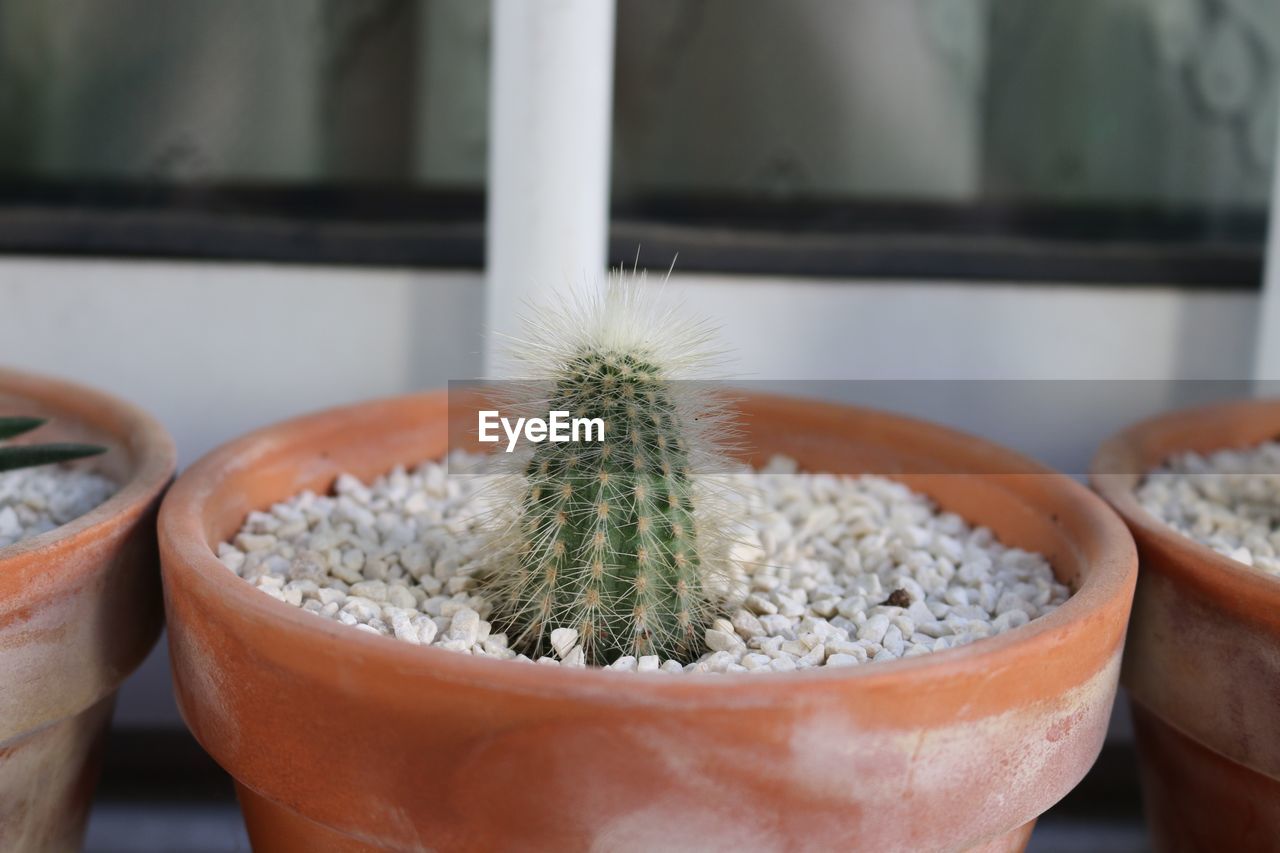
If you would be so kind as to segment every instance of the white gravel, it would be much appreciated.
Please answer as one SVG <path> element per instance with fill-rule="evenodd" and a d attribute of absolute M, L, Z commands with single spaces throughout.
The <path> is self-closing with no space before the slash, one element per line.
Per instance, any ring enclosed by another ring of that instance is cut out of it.
<path fill-rule="evenodd" d="M 1151 513 L 1182 534 L 1232 559 L 1272 575 L 1280 576 L 1280 443 L 1269 442 L 1253 448 L 1221 450 L 1208 455 L 1184 453 L 1167 460 L 1163 466 L 1147 475 L 1137 491 L 1139 502 Z"/>
<path fill-rule="evenodd" d="M 1000 545 L 987 528 L 972 528 L 957 515 L 938 512 L 929 499 L 888 478 L 796 473 L 794 463 L 779 456 L 762 471 L 737 474 L 746 495 L 741 512 L 748 531 L 733 553 L 738 593 L 730 618 L 718 620 L 706 634 L 707 653 L 688 666 L 654 657 L 621 657 L 608 668 L 646 672 L 788 671 L 818 666 L 845 666 L 923 654 L 969 643 L 1019 626 L 1058 607 L 1070 595 L 1042 556 Z M 304 493 L 265 512 L 252 512 L 233 542 L 219 545 L 219 558 L 229 568 L 274 598 L 361 630 L 477 655 L 521 659 L 486 619 L 493 608 L 476 590 L 472 574 L 485 558 L 485 476 L 447 476 L 445 463 L 427 463 L 411 473 L 399 468 L 368 486 L 349 476 L 339 477 L 333 497 Z M 575 630 L 559 628 L 550 638 L 556 654 L 536 661 L 548 665 L 584 666 Z M 481 457 L 454 456 L 453 466 L 482 466 Z"/>
<path fill-rule="evenodd" d="M 56 528 L 90 511 L 116 492 L 117 485 L 105 477 L 78 469 L 55 466 L 42 466 L 34 468 L 0 472 L 0 549 Z"/>

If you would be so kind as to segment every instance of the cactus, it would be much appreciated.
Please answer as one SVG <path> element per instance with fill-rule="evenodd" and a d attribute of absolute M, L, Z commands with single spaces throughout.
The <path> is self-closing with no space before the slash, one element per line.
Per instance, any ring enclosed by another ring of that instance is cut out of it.
<path fill-rule="evenodd" d="M 720 453 L 712 432 L 724 421 L 714 399 L 671 381 L 700 360 L 707 330 L 676 315 L 648 310 L 638 290 L 644 279 L 625 281 L 618 275 L 602 296 L 560 313 L 527 343 L 548 382 L 537 395 L 543 418 L 551 410 L 568 410 L 572 417 L 601 418 L 605 425 L 603 442 L 538 443 L 521 465 L 509 550 L 492 582 L 497 624 L 509 632 L 514 646 L 535 657 L 548 649 L 553 629 L 575 628 L 587 663 L 602 666 L 622 655 L 653 655 L 685 662 L 700 656 L 706 627 L 719 608 L 715 581 L 727 565 L 728 539 L 716 510 L 716 497 L 699 475 Z"/>
<path fill-rule="evenodd" d="M 70 443 L 53 443 L 40 445 L 0 446 L 0 472 L 74 460 L 103 453 L 105 448 L 90 445 Z M 0 417 L 0 442 L 33 431 L 46 423 L 42 418 L 15 416 L 11 417 Z"/>

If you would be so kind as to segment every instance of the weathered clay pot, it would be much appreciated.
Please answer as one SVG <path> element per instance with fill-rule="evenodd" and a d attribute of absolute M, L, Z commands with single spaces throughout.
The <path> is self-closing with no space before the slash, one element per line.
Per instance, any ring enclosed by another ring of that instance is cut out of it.
<path fill-rule="evenodd" d="M 0 370 L 0 414 L 40 415 L 54 420 L 38 434 L 41 440 L 83 440 L 109 447 L 108 454 L 81 463 L 106 473 L 123 485 L 113 497 L 82 517 L 46 534 L 0 549 L 0 851 L 78 850 L 97 773 L 98 749 L 110 719 L 116 690 L 151 649 L 161 629 L 162 611 L 154 525 L 159 500 L 175 469 L 175 451 L 169 436 L 155 420 L 134 407 L 93 390 L 58 381 Z"/>
<path fill-rule="evenodd" d="M 1255 445 L 1280 435 L 1280 401 L 1249 401 L 1185 410 L 1138 423 L 1105 443 L 1093 461 L 1091 477 L 1096 488 L 1125 518 L 1137 543 L 1141 567 L 1123 679 L 1132 696 L 1147 815 L 1156 848 L 1163 851 L 1247 850 L 1280 852 L 1280 581 L 1229 559 L 1177 533 L 1142 508 L 1133 493 L 1143 474 L 1174 453 Z"/>
<path fill-rule="evenodd" d="M 448 435 L 445 394 L 427 394 L 330 411 L 259 431 L 216 450 L 180 477 L 161 512 L 160 531 L 171 651 L 180 708 L 199 742 L 236 778 L 251 838 L 259 850 L 893 850 L 1022 850 L 1036 817 L 1073 787 L 1093 763 L 1104 737 L 1115 690 L 1137 562 L 1132 543 L 1119 520 L 1087 489 L 995 445 L 924 423 L 852 408 L 760 396 L 743 401 L 747 439 L 759 455 L 788 452 L 809 470 L 902 472 L 901 479 L 1015 544 L 1044 552 L 1077 593 L 1055 613 L 991 640 L 936 654 L 865 667 L 761 676 L 644 677 L 480 659 L 363 634 L 271 599 L 241 580 L 215 560 L 213 545 L 236 531 L 247 513 L 305 489 L 325 490 L 342 470 L 366 477 L 443 453 Z"/>

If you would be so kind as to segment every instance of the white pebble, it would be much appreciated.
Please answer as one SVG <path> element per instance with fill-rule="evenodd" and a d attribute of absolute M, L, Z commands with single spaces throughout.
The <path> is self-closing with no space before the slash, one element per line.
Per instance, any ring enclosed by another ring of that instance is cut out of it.
<path fill-rule="evenodd" d="M 927 498 L 890 479 L 799 473 L 793 461 L 775 457 L 762 473 L 729 474 L 743 490 L 735 511 L 744 526 L 727 579 L 715 585 L 732 603 L 705 631 L 703 655 L 686 665 L 654 655 L 617 657 L 609 670 L 672 673 L 786 672 L 801 668 L 857 665 L 940 651 L 1017 627 L 1061 604 L 1069 595 L 1041 556 L 1002 546 L 986 528 L 972 528 L 956 515 L 939 512 Z M 529 661 L 489 624 L 495 610 L 476 581 L 492 545 L 486 528 L 485 459 L 459 454 L 450 461 L 479 476 L 449 477 L 443 461 L 393 472 L 366 485 L 351 477 L 339 477 L 335 496 L 304 493 L 265 512 L 251 513 L 240 532 L 216 551 L 224 565 L 271 596 L 325 618 L 405 642 L 476 655 Z M 582 668 L 587 655 L 576 630 L 562 626 L 550 634 L 551 653 L 536 659 L 544 665 Z M 1231 549 L 1249 548 L 1253 559 L 1280 566 L 1280 550 L 1254 530 L 1231 540 Z M 0 537 L 14 524 L 0 477 Z"/>
<path fill-rule="evenodd" d="M 451 625 L 446 635 L 446 639 L 460 642 L 469 647 L 474 645 L 480 637 L 480 615 L 469 607 L 462 607 L 453 614 Z"/>
<path fill-rule="evenodd" d="M 1147 475 L 1135 493 L 1145 509 L 1180 533 L 1239 563 L 1280 577 L 1280 561 L 1275 560 L 1280 542 L 1275 533 L 1280 512 L 1280 442 L 1271 441 L 1250 448 L 1221 450 L 1205 455 L 1190 452 L 1177 455 Z"/>
<path fill-rule="evenodd" d="M 732 652 L 736 650 L 744 649 L 743 641 L 736 634 L 717 629 L 708 629 L 705 633 L 705 642 L 707 647 L 714 651 Z"/>
<path fill-rule="evenodd" d="M 567 628 L 559 628 L 552 631 L 550 639 L 552 647 L 558 656 L 563 660 L 578 642 L 579 635 L 577 629 Z"/>

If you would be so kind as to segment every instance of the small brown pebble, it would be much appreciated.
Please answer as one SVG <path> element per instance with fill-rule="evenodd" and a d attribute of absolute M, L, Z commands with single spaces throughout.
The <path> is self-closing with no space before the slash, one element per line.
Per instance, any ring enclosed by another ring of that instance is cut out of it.
<path fill-rule="evenodd" d="M 910 606 L 912 602 L 910 594 L 904 589 L 899 588 L 892 591 L 883 604 L 895 607 L 906 608 Z"/>

